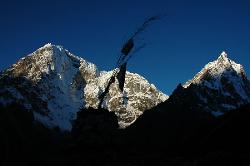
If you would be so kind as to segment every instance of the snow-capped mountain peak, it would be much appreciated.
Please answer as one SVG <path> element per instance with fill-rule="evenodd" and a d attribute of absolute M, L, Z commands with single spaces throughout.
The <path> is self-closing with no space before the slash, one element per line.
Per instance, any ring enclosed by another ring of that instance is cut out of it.
<path fill-rule="evenodd" d="M 188 88 L 192 85 L 194 85 L 198 88 L 197 92 L 201 99 L 206 103 L 213 103 L 213 110 L 223 111 L 233 109 L 238 107 L 243 104 L 250 102 L 250 83 L 244 70 L 242 65 L 238 64 L 232 60 L 228 58 L 228 55 L 223 51 L 218 58 L 214 61 L 209 63 L 198 73 L 194 77 L 194 78 L 186 82 L 183 86 L 184 88 Z"/>
<path fill-rule="evenodd" d="M 219 59 L 224 60 L 228 60 L 228 56 L 226 52 L 224 51 L 222 51 L 222 52 L 218 58 Z"/>
<path fill-rule="evenodd" d="M 229 59 L 227 53 L 223 51 L 216 61 L 215 60 L 215 64 L 221 66 L 221 67 L 225 67 L 226 69 L 230 69 L 230 68 L 236 72 L 238 73 L 236 74 L 245 74 L 244 70 L 241 64 L 238 64 L 233 61 L 234 60 Z"/>
<path fill-rule="evenodd" d="M 208 79 L 212 79 L 216 80 L 216 79 L 220 80 L 222 76 L 229 75 L 237 75 L 246 77 L 246 74 L 244 70 L 242 65 L 240 64 L 235 63 L 233 60 L 229 59 L 227 53 L 223 51 L 215 61 L 211 62 L 210 62 L 198 73 L 194 76 L 194 78 L 188 81 L 182 86 L 187 87 L 192 83 L 193 84 L 199 84 L 206 81 Z"/>
<path fill-rule="evenodd" d="M 65 80 L 68 78 L 65 78 L 67 71 L 71 72 L 76 71 L 79 67 L 83 66 L 86 67 L 87 65 L 88 69 L 90 69 L 93 74 L 96 74 L 96 66 L 93 64 L 88 62 L 83 59 L 72 54 L 61 46 L 52 45 L 51 43 L 48 43 L 34 52 L 27 56 L 23 58 L 22 58 L 8 70 L 11 70 L 13 75 L 18 76 L 23 76 L 35 82 L 39 81 L 40 80 L 42 76 L 47 75 L 52 73 L 57 75 L 61 79 Z M 73 76 L 75 74 L 71 73 L 73 74 L 69 74 L 69 76 Z"/>
<path fill-rule="evenodd" d="M 23 58 L 22 58 L 10 68 L 6 70 L 5 75 L 11 79 L 11 85 L 6 85 L 6 88 L 12 88 L 11 96 L 13 96 L 11 100 L 21 102 L 17 98 L 15 94 L 21 94 L 24 101 L 21 101 L 27 106 L 34 111 L 35 118 L 39 121 L 50 127 L 58 127 L 64 130 L 70 130 L 71 126 L 71 122 L 70 119 L 74 119 L 76 117 L 76 113 L 83 104 L 84 88 L 88 82 L 98 76 L 98 72 L 95 65 L 86 61 L 83 59 L 72 54 L 61 46 L 53 45 L 49 43 L 40 48 L 34 52 Z M 19 80 L 23 79 L 17 84 L 12 84 L 15 80 Z"/>

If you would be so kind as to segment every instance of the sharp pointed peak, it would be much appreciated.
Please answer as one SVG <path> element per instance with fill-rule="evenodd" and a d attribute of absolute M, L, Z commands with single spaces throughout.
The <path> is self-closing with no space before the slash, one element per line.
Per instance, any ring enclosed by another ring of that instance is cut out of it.
<path fill-rule="evenodd" d="M 50 47 L 54 45 L 52 43 L 48 43 L 43 46 L 44 47 Z"/>
<path fill-rule="evenodd" d="M 223 60 L 228 59 L 228 55 L 225 51 L 221 51 L 223 52 L 219 55 L 218 59 L 225 59 Z"/>
<path fill-rule="evenodd" d="M 56 47 L 57 46 L 51 43 L 48 43 L 46 44 L 39 48 L 39 49 L 50 48 Z"/>
<path fill-rule="evenodd" d="M 64 49 L 64 47 L 60 45 L 56 45 L 51 43 L 48 43 L 46 44 L 40 48 L 38 49 L 51 48 L 56 48 L 60 50 L 60 51 Z"/>

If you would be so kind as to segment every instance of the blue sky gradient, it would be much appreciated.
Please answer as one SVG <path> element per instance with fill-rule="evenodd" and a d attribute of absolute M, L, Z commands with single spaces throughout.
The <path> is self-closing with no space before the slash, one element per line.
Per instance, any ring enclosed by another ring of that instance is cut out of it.
<path fill-rule="evenodd" d="M 162 14 L 166 15 L 162 20 L 155 23 L 142 35 L 138 39 L 136 44 L 140 44 L 145 42 L 147 46 L 133 57 L 128 65 L 129 71 L 139 73 L 165 93 L 170 94 L 174 89 L 178 83 L 182 83 L 193 77 L 205 64 L 217 58 L 222 51 L 226 51 L 230 58 L 241 64 L 245 67 L 246 72 L 250 74 L 250 0 L 239 0 L 235 1 L 225 0 L 202 0 L 196 1 L 192 0 L 186 1 L 174 0 L 170 1 L 166 0 L 149 0 L 145 1 L 127 0 L 108 0 L 104 1 L 90 0 L 70 0 L 66 1 L 62 0 L 2 0 L 0 7 L 0 34 L 1 38 L 0 51 L 0 70 L 5 69 L 22 57 L 32 52 L 47 43 L 52 43 L 57 45 L 61 45 L 76 55 L 96 64 L 100 70 L 111 70 L 114 66 L 120 49 L 123 43 L 147 17 L 157 14 Z"/>

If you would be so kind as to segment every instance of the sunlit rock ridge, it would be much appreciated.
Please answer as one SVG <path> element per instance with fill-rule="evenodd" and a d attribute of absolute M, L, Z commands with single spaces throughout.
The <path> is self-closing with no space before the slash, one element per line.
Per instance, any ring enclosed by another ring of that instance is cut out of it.
<path fill-rule="evenodd" d="M 53 128 L 58 127 L 62 130 L 71 130 L 72 126 L 72 122 L 75 118 L 80 108 L 85 107 L 92 107 L 96 108 L 99 103 L 98 96 L 103 92 L 112 72 L 98 71 L 96 65 L 74 55 L 67 50 L 60 46 L 53 45 L 49 43 L 27 56 L 21 59 L 9 68 L 1 72 L 0 77 L 0 104 L 5 105 L 15 102 L 20 103 L 28 109 L 33 111 L 36 120 L 43 123 L 46 127 Z M 166 100 L 168 96 L 159 91 L 154 85 L 149 83 L 145 78 L 137 74 L 127 72 L 124 93 L 120 92 L 117 79 L 112 86 L 102 106 L 110 111 L 114 111 L 117 116 L 120 127 L 125 128 L 134 122 L 143 112 Z"/>

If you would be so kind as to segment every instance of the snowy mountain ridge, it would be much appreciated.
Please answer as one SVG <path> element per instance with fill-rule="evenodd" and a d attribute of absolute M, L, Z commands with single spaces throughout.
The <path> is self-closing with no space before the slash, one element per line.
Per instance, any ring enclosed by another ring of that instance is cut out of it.
<path fill-rule="evenodd" d="M 8 69 L 2 72 L 0 79 L 0 85 L 4 87 L 0 91 L 0 104 L 7 104 L 13 102 L 17 102 L 22 103 L 27 108 L 34 110 L 34 114 L 36 119 L 51 128 L 58 127 L 63 130 L 70 130 L 72 126 L 71 122 L 75 119 L 77 113 L 81 107 L 95 107 L 99 104 L 98 95 L 103 92 L 108 79 L 111 75 L 112 71 L 108 72 L 99 72 L 97 68 L 94 64 L 88 62 L 83 59 L 72 54 L 61 46 L 53 45 L 49 43 L 27 56 L 19 60 L 18 62 Z M 134 122 L 137 117 L 142 114 L 145 109 L 149 109 L 157 104 L 166 100 L 168 97 L 156 89 L 156 87 L 148 83 L 147 80 L 137 74 L 127 73 L 126 75 L 125 90 L 123 95 L 119 90 L 117 80 L 116 84 L 112 85 L 110 92 L 106 98 L 104 107 L 108 108 L 110 111 L 114 111 L 118 117 L 119 123 L 121 128 L 127 127 L 129 125 Z M 124 103 L 121 99 L 121 95 L 128 100 Z M 145 107 L 142 103 L 148 103 Z M 137 94 L 141 94 L 140 98 Z"/>
<path fill-rule="evenodd" d="M 62 130 L 71 130 L 72 122 L 76 117 L 78 110 L 83 107 L 86 108 L 90 107 L 97 108 L 99 103 L 98 97 L 104 90 L 113 72 L 114 71 L 98 71 L 96 65 L 74 55 L 67 50 L 60 46 L 53 45 L 49 43 L 27 56 L 22 58 L 8 69 L 0 73 L 0 105 L 7 105 L 14 102 L 20 103 L 28 109 L 33 111 L 36 120 L 51 128 L 58 127 Z M 216 60 L 208 63 L 205 67 L 190 80 L 186 82 L 183 86 L 188 91 L 182 90 L 176 95 L 181 98 L 188 93 L 188 96 L 198 96 L 198 100 L 194 103 L 189 103 L 190 107 L 196 106 L 211 113 L 216 116 L 221 115 L 228 111 L 250 102 L 250 83 L 244 70 L 242 65 L 236 63 L 229 58 L 225 52 L 222 52 Z M 120 128 L 125 128 L 132 124 L 146 110 L 148 110 L 162 102 L 166 101 L 168 97 L 157 89 L 154 85 L 149 83 L 145 78 L 135 73 L 126 72 L 124 92 L 120 92 L 117 78 L 111 86 L 102 106 L 110 111 L 112 111 L 116 114 Z"/>

